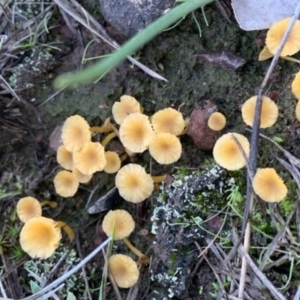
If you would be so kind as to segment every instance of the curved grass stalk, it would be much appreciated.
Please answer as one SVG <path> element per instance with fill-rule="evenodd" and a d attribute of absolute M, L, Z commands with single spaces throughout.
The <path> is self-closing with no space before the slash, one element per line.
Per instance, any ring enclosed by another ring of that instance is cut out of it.
<path fill-rule="evenodd" d="M 173 9 L 169 12 L 158 19 L 137 35 L 131 39 L 118 50 L 109 57 L 99 63 L 76 74 L 64 74 L 56 78 L 54 82 L 54 86 L 59 89 L 66 87 L 70 87 L 91 82 L 107 73 L 117 66 L 126 59 L 126 57 L 132 54 L 154 38 L 165 29 L 184 16 L 201 7 L 202 7 L 214 0 L 189 0 Z"/>

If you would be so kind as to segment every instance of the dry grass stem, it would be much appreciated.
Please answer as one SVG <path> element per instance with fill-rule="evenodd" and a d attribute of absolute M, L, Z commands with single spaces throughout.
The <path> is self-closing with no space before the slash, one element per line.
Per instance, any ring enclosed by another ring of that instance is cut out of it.
<path fill-rule="evenodd" d="M 255 172 L 257 165 L 257 161 L 258 143 L 259 137 L 260 119 L 262 107 L 262 100 L 264 91 L 268 81 L 278 61 L 283 48 L 286 43 L 289 36 L 299 16 L 300 12 L 300 2 L 299 2 L 290 23 L 288 28 L 273 59 L 264 78 L 257 95 L 257 102 L 255 110 L 255 115 L 252 132 L 251 141 L 251 149 L 250 154 L 249 165 L 254 172 Z M 243 299 L 244 290 L 245 286 L 245 279 L 247 268 L 247 263 L 249 263 L 247 257 L 244 255 L 242 259 L 242 265 L 238 297 Z M 252 212 L 253 202 L 253 189 L 251 181 L 248 176 L 247 183 L 247 199 L 245 211 L 249 211 L 250 216 Z M 249 249 L 251 230 L 251 221 L 247 218 L 243 218 L 247 223 L 246 232 L 245 230 L 244 246 L 243 248 L 249 256 L 247 252 Z"/>
<path fill-rule="evenodd" d="M 78 22 L 88 29 L 92 33 L 96 36 L 104 41 L 114 49 L 119 49 L 120 45 L 108 35 L 104 28 L 75 0 L 68 0 L 70 1 L 62 0 L 54 0 L 55 3 L 63 10 Z M 141 69 L 146 73 L 151 76 L 160 80 L 167 81 L 166 79 L 157 73 L 147 67 L 132 57 L 128 55 L 127 59 Z"/>

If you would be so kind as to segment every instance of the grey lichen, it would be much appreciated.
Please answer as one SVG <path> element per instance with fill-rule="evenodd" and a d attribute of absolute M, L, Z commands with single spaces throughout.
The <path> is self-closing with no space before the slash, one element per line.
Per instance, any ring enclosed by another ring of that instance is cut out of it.
<path fill-rule="evenodd" d="M 53 268 L 65 253 L 69 251 L 65 246 L 60 246 L 58 250 L 49 258 L 47 260 L 37 259 L 31 259 L 25 262 L 24 268 L 28 273 L 28 278 L 33 277 L 32 281 L 34 281 L 36 286 L 42 287 L 47 282 L 52 279 L 48 277 L 51 272 Z M 65 286 L 59 291 L 59 295 L 60 295 L 65 299 L 68 292 L 72 292 L 77 294 L 83 297 L 85 290 L 85 286 L 83 276 L 81 273 L 77 273 L 68 278 L 65 282 Z M 80 260 L 76 253 L 74 249 L 71 249 L 66 259 L 60 266 L 57 272 L 52 275 L 57 276 L 60 269 L 62 272 L 73 267 L 78 264 Z"/>
<path fill-rule="evenodd" d="M 154 253 L 154 257 L 151 270 L 151 279 L 155 288 L 159 289 L 159 295 L 152 295 L 152 298 L 158 300 L 167 299 L 171 299 L 175 297 L 182 297 L 189 287 L 189 275 L 197 259 L 198 253 L 195 244 L 196 241 L 201 244 L 201 240 L 208 234 L 206 220 L 213 211 L 222 209 L 227 202 L 226 195 L 226 191 L 231 190 L 235 183 L 233 179 L 228 176 L 226 171 L 217 165 L 213 164 L 204 171 L 193 172 L 183 176 L 179 172 L 173 175 L 173 182 L 169 185 L 162 186 L 161 191 L 157 199 L 157 204 L 155 208 L 151 219 L 153 223 L 152 228 L 152 233 L 157 235 L 153 244 Z"/>

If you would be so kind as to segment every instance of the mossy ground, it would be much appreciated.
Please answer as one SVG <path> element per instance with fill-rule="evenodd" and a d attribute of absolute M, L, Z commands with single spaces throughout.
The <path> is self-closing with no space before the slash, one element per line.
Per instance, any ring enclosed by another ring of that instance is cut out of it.
<path fill-rule="evenodd" d="M 132 95 L 141 102 L 146 114 L 151 115 L 157 110 L 171 106 L 180 109 L 185 117 L 189 116 L 192 110 L 207 99 L 214 101 L 228 120 L 227 130 L 240 132 L 249 136 L 240 114 L 240 105 L 247 99 L 257 93 L 269 64 L 268 62 L 258 62 L 257 58 L 261 48 L 259 41 L 264 37 L 264 32 L 246 32 L 240 29 L 234 20 L 229 24 L 220 14 L 214 5 L 204 8 L 209 25 L 206 26 L 200 11 L 195 13 L 202 29 L 201 39 L 193 18 L 189 16 L 175 28 L 163 33 L 133 56 L 166 78 L 169 82 L 157 81 L 126 61 L 98 82 L 62 92 L 47 103 L 43 102 L 55 92 L 52 87 L 52 78 L 65 71 L 72 71 L 86 66 L 81 64 L 84 48 L 77 43 L 71 54 L 67 54 L 54 63 L 60 66 L 46 73 L 41 72 L 41 77 L 34 84 L 36 88 L 26 95 L 29 101 L 34 98 L 33 106 L 38 107 L 38 111 L 33 113 L 27 106 L 23 108 L 24 117 L 29 133 L 23 134 L 21 130 L 14 136 L 14 140 L 10 141 L 11 134 L 8 132 L 7 145 L 0 151 L 3 156 L 2 162 L 1 183 L 5 192 L 16 190 L 15 183 L 22 184 L 22 195 L 32 194 L 41 200 L 51 199 L 59 202 L 59 208 L 54 211 L 49 210 L 45 213 L 57 219 L 68 222 L 79 234 L 82 250 L 84 255 L 93 249 L 95 240 L 100 241 L 98 222 L 103 216 L 91 216 L 86 213 L 85 205 L 94 187 L 100 185 L 93 197 L 94 201 L 113 185 L 114 176 L 95 176 L 90 186 L 81 188 L 74 199 L 62 199 L 55 194 L 52 181 L 57 168 L 55 154 L 48 146 L 48 137 L 57 125 L 62 124 L 69 115 L 78 114 L 84 117 L 93 125 L 100 124 L 111 115 L 111 106 L 124 94 Z M 277 101 L 280 111 L 279 120 L 273 128 L 264 131 L 269 137 L 280 137 L 283 141 L 282 146 L 296 155 L 299 151 L 299 126 L 294 117 L 294 109 L 296 102 L 291 93 L 290 88 L 291 81 L 298 68 L 294 63 L 281 60 L 278 65 L 267 87 L 268 93 L 278 94 Z M 140 155 L 139 160 L 147 169 L 151 166 L 153 174 L 171 173 L 179 168 L 188 170 L 202 166 L 211 157 L 211 153 L 199 150 L 187 136 L 181 139 L 184 151 L 182 158 L 171 167 L 165 168 L 150 161 L 149 154 Z M 202 61 L 196 56 L 202 52 L 219 52 L 229 49 L 248 61 L 240 71 L 234 71 Z M 150 218 L 157 194 L 147 204 L 135 207 L 123 202 L 122 207 L 134 213 L 138 225 L 137 234 L 140 229 L 151 230 Z M 273 146 L 262 140 L 259 150 L 259 166 L 271 166 L 276 164 Z M 111 49 L 101 43 L 93 43 L 87 51 L 87 57 L 109 54 Z M 153 237 L 136 234 L 131 240 L 146 252 L 151 245 Z M 91 265 L 87 270 L 99 274 L 91 283 L 93 289 L 100 285 L 102 259 L 98 259 L 98 266 Z M 258 203 L 255 207 L 255 222 L 258 227 L 263 226 L 262 221 L 266 206 Z M 281 207 L 283 217 L 287 217 L 295 200 L 292 194 L 289 201 L 290 205 L 286 204 Z M 292 189 L 295 187 L 289 174 L 282 168 L 281 173 Z M 16 196 L 1 203 L 1 210 L 18 200 Z M 84 30 L 84 44 L 91 40 L 92 36 Z M 116 243 L 115 251 L 125 249 L 120 243 Z M 108 298 L 113 299 L 113 291 L 108 291 Z M 212 297 L 204 298 L 200 294 L 198 299 L 213 299 Z M 97 8 L 93 6 L 93 12 L 97 12 Z M 201 282 L 201 276 L 197 282 Z"/>

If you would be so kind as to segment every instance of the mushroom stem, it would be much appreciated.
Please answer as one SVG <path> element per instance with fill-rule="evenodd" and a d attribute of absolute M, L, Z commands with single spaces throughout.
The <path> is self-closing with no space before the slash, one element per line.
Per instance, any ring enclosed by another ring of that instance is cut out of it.
<path fill-rule="evenodd" d="M 160 183 L 164 181 L 165 181 L 167 175 L 161 175 L 159 176 L 151 176 L 154 183 Z"/>
<path fill-rule="evenodd" d="M 116 132 L 112 132 L 106 136 L 102 142 L 103 143 L 101 143 L 104 148 L 105 148 L 112 139 L 117 136 L 117 133 Z"/>
<path fill-rule="evenodd" d="M 90 130 L 93 133 L 104 133 L 111 132 L 114 130 L 110 127 L 102 126 L 93 126 L 95 127 L 91 127 Z"/>
<path fill-rule="evenodd" d="M 183 130 L 178 136 L 181 136 L 187 134 L 189 126 L 190 118 L 186 118 L 185 121 L 185 126 Z"/>
<path fill-rule="evenodd" d="M 128 239 L 129 238 L 123 238 L 123 241 L 126 245 L 133 253 L 139 257 L 140 262 L 145 263 L 149 263 L 150 259 L 139 250 L 133 245 L 132 244 Z"/>
<path fill-rule="evenodd" d="M 75 234 L 73 230 L 72 230 L 70 226 L 69 226 L 64 222 L 60 221 L 56 221 L 57 225 L 60 229 L 64 230 L 66 234 L 67 234 L 70 241 L 71 243 L 75 238 Z"/>
<path fill-rule="evenodd" d="M 41 207 L 43 207 L 47 205 L 51 207 L 52 208 L 56 208 L 58 205 L 56 201 L 51 201 L 47 200 L 45 201 L 44 201 L 40 203 L 41 205 Z"/>
<path fill-rule="evenodd" d="M 125 153 L 121 155 L 120 158 L 121 162 L 122 162 L 128 158 L 128 157 L 127 153 Z"/>

